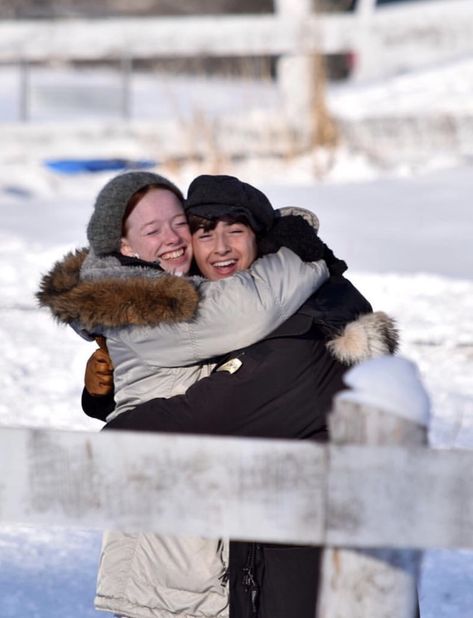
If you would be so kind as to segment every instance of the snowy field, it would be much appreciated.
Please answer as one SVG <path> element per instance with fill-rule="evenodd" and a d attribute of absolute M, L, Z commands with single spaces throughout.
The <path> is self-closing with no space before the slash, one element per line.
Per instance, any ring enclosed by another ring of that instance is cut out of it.
<path fill-rule="evenodd" d="M 473 168 L 463 160 L 448 162 L 448 168 L 441 169 L 442 153 L 433 153 L 431 166 L 414 175 L 401 167 L 387 173 L 361 162 L 358 153 L 341 152 L 336 172 L 323 184 L 310 175 L 308 158 L 288 161 L 286 169 L 249 160 L 227 170 L 264 188 L 275 206 L 298 205 L 315 210 L 321 221 L 321 235 L 350 266 L 348 275 L 377 309 L 383 309 L 398 319 L 402 338 L 401 353 L 416 362 L 432 399 L 431 443 L 438 448 L 473 448 L 473 265 L 471 197 Z M 45 169 L 38 160 L 27 165 L 19 161 L 0 168 L 0 281 L 2 286 L 0 332 L 3 348 L 0 364 L 1 387 L 0 418 L 1 426 L 25 426 L 97 431 L 102 424 L 84 416 L 79 408 L 84 366 L 92 348 L 73 333 L 55 324 L 46 312 L 37 310 L 34 298 L 40 276 L 70 248 L 85 245 L 85 229 L 95 193 L 111 174 L 63 177 Z M 100 543 L 99 531 L 51 529 L 5 526 L 0 529 L 0 618 L 99 618 L 92 605 Z M 420 591 L 422 618 L 473 618 L 473 552 L 439 550 L 426 552 Z M 419 87 L 402 87 L 402 81 L 374 85 L 364 90 L 335 87 L 331 94 L 334 104 L 355 107 L 358 99 L 366 109 L 392 105 L 394 93 L 400 105 L 421 108 L 421 91 L 434 96 L 440 105 L 439 78 L 447 79 L 454 99 L 457 93 L 473 107 L 473 79 L 469 77 L 469 91 L 459 80 L 470 73 L 452 71 L 448 74 L 432 71 L 423 75 Z M 185 189 L 193 174 L 209 171 L 189 167 L 166 172 Z M 0 113 L 10 122 L 13 112 L 3 93 L 0 98 Z M 12 87 L 10 74 L 0 76 L 1 94 Z M 219 105 L 234 99 L 234 93 L 224 89 Z M 42 113 L 47 109 L 47 85 L 43 85 Z"/>

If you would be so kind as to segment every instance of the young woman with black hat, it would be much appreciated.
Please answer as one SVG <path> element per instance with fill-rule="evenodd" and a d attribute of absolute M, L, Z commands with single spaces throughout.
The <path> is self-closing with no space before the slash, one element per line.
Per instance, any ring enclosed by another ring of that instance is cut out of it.
<path fill-rule="evenodd" d="M 73 326 L 86 337 L 104 336 L 113 360 L 116 407 L 107 419 L 115 418 L 155 396 L 169 397 L 183 392 L 198 379 L 210 373 L 215 364 L 208 359 L 262 338 L 287 319 L 329 276 L 324 261 L 306 265 L 291 250 L 283 249 L 254 263 L 249 271 L 213 283 L 198 277 L 187 278 L 168 275 L 162 269 L 183 274 L 190 263 L 191 247 L 180 207 L 182 196 L 176 187 L 161 176 L 147 172 L 130 172 L 112 179 L 98 195 L 87 232 L 90 248 L 68 255 L 43 278 L 38 297 L 42 306 L 50 308 L 56 318 Z M 101 559 L 96 602 L 97 608 L 124 616 L 147 618 L 188 618 L 192 616 L 216 617 L 228 615 L 228 595 L 221 579 L 226 570 L 225 545 L 218 541 L 199 539 L 171 539 L 150 535 L 131 535 L 119 532 L 106 533 Z M 267 198 L 255 188 L 231 177 L 223 177 L 220 188 L 227 186 L 230 205 L 245 209 L 254 220 L 258 236 L 270 228 L 275 213 Z M 160 218 L 164 200 L 167 215 Z"/>
<path fill-rule="evenodd" d="M 190 387 L 186 394 L 166 400 L 152 400 L 111 420 L 107 427 L 111 429 L 131 429 L 228 435 L 322 440 L 326 438 L 326 418 L 334 393 L 342 388 L 342 377 L 348 365 L 373 355 L 392 352 L 396 345 L 396 333 L 391 320 L 383 314 L 372 314 L 370 306 L 341 274 L 346 266 L 325 248 L 325 254 L 331 265 L 332 279 L 297 312 L 263 341 L 235 351 L 221 359 L 216 371 L 211 376 Z M 318 224 L 316 217 L 297 209 L 286 210 L 283 217 L 275 220 L 270 230 L 258 237 L 250 221 L 258 207 L 242 209 L 246 197 L 239 195 L 232 199 L 232 182 L 228 183 L 228 198 L 225 189 L 225 177 L 200 177 L 190 185 L 186 207 L 193 234 L 194 255 L 201 272 L 215 279 L 227 276 L 251 264 L 258 252 L 272 252 L 283 242 L 300 245 L 298 250 L 312 256 L 314 237 L 306 232 L 308 226 L 301 213 L 317 228 Z M 315 612 L 319 554 L 316 548 L 282 546 L 275 544 L 232 543 L 230 554 L 230 614 L 232 618 L 285 618 L 290 615 L 312 618 Z M 363 317 L 346 327 L 360 313 Z"/>
<path fill-rule="evenodd" d="M 120 415 L 107 424 L 106 429 L 116 429 L 274 438 L 327 440 L 327 417 L 334 395 L 343 388 L 343 375 L 349 366 L 366 358 L 394 352 L 397 344 L 397 333 L 391 318 L 380 312 L 373 313 L 370 305 L 342 275 L 347 266 L 324 246 L 324 254 L 333 275 L 292 317 L 260 341 L 223 356 L 212 374 L 189 388 L 185 394 L 169 399 L 154 399 Z M 230 618 L 313 618 L 316 608 L 320 552 L 318 548 L 265 543 L 231 542 L 229 564 Z M 258 239 L 245 214 L 232 209 L 219 196 L 220 207 L 209 190 L 197 199 L 200 179 L 190 185 L 186 208 L 193 237 L 194 257 L 201 271 L 214 278 L 232 274 L 238 265 L 250 264 L 258 253 L 275 251 L 282 242 L 299 244 L 299 251 L 309 257 L 314 243 L 307 220 L 318 228 L 317 218 L 299 209 L 285 209 L 269 231 Z"/>

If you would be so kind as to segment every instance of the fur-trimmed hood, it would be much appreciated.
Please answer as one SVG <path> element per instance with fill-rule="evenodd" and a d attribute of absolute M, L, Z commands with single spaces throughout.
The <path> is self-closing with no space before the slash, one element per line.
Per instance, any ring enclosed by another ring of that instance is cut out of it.
<path fill-rule="evenodd" d="M 41 307 L 47 307 L 59 322 L 67 324 L 79 323 L 85 329 L 91 331 L 98 328 L 119 328 L 132 325 L 139 326 L 156 326 L 162 322 L 190 320 L 196 313 L 199 299 L 199 295 L 195 287 L 189 279 L 181 278 L 167 274 L 159 270 L 143 267 L 123 266 L 117 258 L 110 256 L 99 258 L 87 249 L 82 249 L 67 254 L 62 260 L 58 261 L 48 273 L 42 277 L 39 290 L 36 296 Z"/>
<path fill-rule="evenodd" d="M 396 353 L 399 343 L 399 334 L 397 326 L 394 320 L 384 312 L 378 311 L 372 313 L 368 313 L 347 324 L 338 335 L 334 336 L 327 344 L 327 348 L 335 358 L 344 364 L 351 365 L 371 358 Z"/>

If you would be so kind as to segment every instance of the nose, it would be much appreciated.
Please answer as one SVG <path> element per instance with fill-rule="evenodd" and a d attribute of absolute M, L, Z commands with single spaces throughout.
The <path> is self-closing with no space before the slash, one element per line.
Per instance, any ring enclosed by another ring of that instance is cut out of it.
<path fill-rule="evenodd" d="M 163 240 L 163 244 L 168 245 L 173 245 L 177 244 L 181 241 L 181 237 L 180 236 L 171 226 L 167 226 L 164 231 Z"/>
<path fill-rule="evenodd" d="M 215 236 L 214 252 L 220 254 L 218 255 L 223 255 L 229 251 L 230 249 L 229 243 L 227 242 L 227 238 L 225 234 L 217 232 Z"/>

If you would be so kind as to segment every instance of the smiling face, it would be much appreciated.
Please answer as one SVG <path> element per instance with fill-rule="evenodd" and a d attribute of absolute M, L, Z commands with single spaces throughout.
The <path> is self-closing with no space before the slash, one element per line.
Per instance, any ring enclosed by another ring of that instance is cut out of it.
<path fill-rule="evenodd" d="M 124 234 L 121 241 L 120 251 L 123 255 L 138 257 L 143 260 L 151 262 L 157 262 L 167 272 L 186 274 L 189 270 L 192 258 L 191 236 L 182 205 L 176 195 L 167 189 L 157 188 L 151 188 L 141 197 L 124 222 Z"/>
<path fill-rule="evenodd" d="M 252 229 L 247 225 L 243 223 L 228 222 L 220 219 L 212 230 L 202 226 L 196 230 L 192 237 L 194 258 L 201 274 L 210 280 L 217 280 L 230 276 L 239 271 L 249 268 L 257 256 L 256 236 Z"/>

